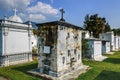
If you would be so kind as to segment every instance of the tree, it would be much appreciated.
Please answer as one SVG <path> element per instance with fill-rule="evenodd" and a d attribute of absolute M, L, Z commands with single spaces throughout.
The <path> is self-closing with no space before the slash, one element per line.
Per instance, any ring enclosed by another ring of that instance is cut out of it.
<path fill-rule="evenodd" d="M 105 28 L 105 32 L 111 31 L 111 29 L 109 23 L 106 23 Z"/>
<path fill-rule="evenodd" d="M 106 24 L 106 19 L 104 17 L 102 18 L 97 15 L 99 14 L 95 14 L 90 16 L 89 15 L 88 13 L 85 17 L 84 25 L 84 29 L 89 31 L 90 33 L 93 32 L 93 36 L 96 38 L 98 38 L 100 33 L 101 33 L 105 32 L 110 31 L 110 26 L 107 22 Z"/>
<path fill-rule="evenodd" d="M 116 35 L 120 36 L 120 28 L 118 28 L 114 29 L 116 28 L 112 29 L 112 30 L 114 33 L 114 35 Z"/>

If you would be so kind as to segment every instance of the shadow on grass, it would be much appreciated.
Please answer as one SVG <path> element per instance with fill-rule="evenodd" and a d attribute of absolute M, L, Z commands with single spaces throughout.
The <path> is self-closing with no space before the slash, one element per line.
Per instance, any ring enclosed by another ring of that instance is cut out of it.
<path fill-rule="evenodd" d="M 105 59 L 104 62 L 107 62 L 115 64 L 120 64 L 120 58 L 107 58 L 109 59 Z"/>
<path fill-rule="evenodd" d="M 37 68 L 37 63 L 33 63 L 31 64 L 25 64 L 24 66 L 24 64 L 20 66 L 17 66 L 11 69 L 17 70 L 25 73 L 28 73 L 26 72 L 32 69 Z"/>
<path fill-rule="evenodd" d="M 120 80 L 120 72 L 107 71 L 105 70 L 101 72 L 94 80 Z"/>
<path fill-rule="evenodd" d="M 53 80 L 51 79 L 40 76 L 34 74 L 34 75 L 27 72 L 28 71 L 34 69 L 36 69 L 38 64 L 36 63 L 32 63 L 34 64 L 29 64 L 25 65 L 27 64 L 20 66 L 19 66 L 12 68 L 12 69 L 25 73 L 34 77 L 41 78 L 38 80 Z"/>

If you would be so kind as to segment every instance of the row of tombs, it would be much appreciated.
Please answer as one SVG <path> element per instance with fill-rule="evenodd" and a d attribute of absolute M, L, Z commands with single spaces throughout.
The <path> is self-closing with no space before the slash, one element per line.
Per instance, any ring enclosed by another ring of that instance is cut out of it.
<path fill-rule="evenodd" d="M 86 52 L 84 53 L 86 53 L 85 56 L 87 58 L 91 58 L 95 60 L 99 60 L 98 61 L 100 60 L 98 59 L 103 60 L 107 57 L 102 56 L 102 54 L 113 54 L 112 51 L 116 51 L 120 49 L 120 36 L 114 36 L 114 33 L 112 32 L 108 32 L 99 34 L 99 38 L 94 38 L 88 31 L 84 31 L 84 33 L 85 33 L 83 38 L 85 39 L 83 40 L 86 40 L 88 44 L 88 48 Z"/>
<path fill-rule="evenodd" d="M 64 21 L 54 21 L 52 22 L 48 22 L 44 23 L 36 24 L 38 27 L 38 52 L 38 67 L 33 71 L 40 73 L 49 75 L 54 77 L 58 77 L 65 76 L 63 75 L 74 71 L 78 71 L 82 69 L 87 69 L 87 65 L 86 68 L 82 63 L 82 33 L 85 32 L 85 36 L 84 38 L 87 42 L 88 46 L 88 50 L 86 52 L 86 57 L 89 58 L 96 60 L 100 59 L 101 60 L 105 59 L 107 57 L 103 57 L 102 54 L 103 53 L 108 53 L 111 51 L 118 50 L 120 47 L 120 37 L 118 36 L 114 36 L 114 34 L 113 32 L 101 33 L 99 39 L 94 38 L 91 36 L 89 36 L 89 32 L 87 31 L 83 31 L 83 29 L 81 27 L 68 23 Z M 15 64 L 23 63 L 25 62 L 32 61 L 32 34 L 33 36 L 32 29 L 33 31 L 31 22 L 27 24 L 22 22 L 21 18 L 16 15 L 16 12 L 14 15 L 9 18 L 7 18 L 5 17 L 4 19 L 0 20 L 0 66 L 7 66 Z"/>

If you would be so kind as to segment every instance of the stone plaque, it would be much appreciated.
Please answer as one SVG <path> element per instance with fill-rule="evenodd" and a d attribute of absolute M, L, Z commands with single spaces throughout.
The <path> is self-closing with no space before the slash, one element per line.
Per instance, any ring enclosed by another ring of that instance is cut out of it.
<path fill-rule="evenodd" d="M 50 52 L 50 46 L 44 46 L 44 53 L 49 54 Z"/>

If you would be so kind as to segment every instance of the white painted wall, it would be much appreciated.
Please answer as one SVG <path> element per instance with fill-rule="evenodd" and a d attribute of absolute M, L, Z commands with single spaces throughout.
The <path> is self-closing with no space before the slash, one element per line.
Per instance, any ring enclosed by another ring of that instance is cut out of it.
<path fill-rule="evenodd" d="M 94 58 L 101 56 L 102 52 L 101 53 L 102 50 L 100 49 L 102 49 L 101 45 L 101 41 L 94 41 Z"/>
<path fill-rule="evenodd" d="M 0 55 L 2 55 L 2 42 L 3 44 L 2 35 L 2 29 L 0 25 Z"/>
<path fill-rule="evenodd" d="M 2 45 L 2 49 L 1 52 L 2 50 L 2 55 L 8 55 L 15 54 L 26 53 L 30 53 L 32 52 L 32 48 L 31 35 L 32 31 L 31 33 L 32 26 L 29 24 L 30 25 L 15 22 L 11 22 L 6 20 L 1 22 L 2 34 L 2 38 L 0 35 L 0 37 L 2 40 L 2 44 L 0 44 L 1 47 Z"/>
<path fill-rule="evenodd" d="M 32 44 L 32 48 L 37 48 L 37 40 L 38 40 L 36 35 L 32 34 L 31 37 Z"/>
<path fill-rule="evenodd" d="M 119 49 L 119 43 L 118 40 L 119 42 L 119 37 L 118 36 L 114 36 L 114 39 L 115 49 Z"/>
<path fill-rule="evenodd" d="M 107 41 L 106 44 L 106 53 L 109 53 L 110 51 L 110 42 Z"/>
<path fill-rule="evenodd" d="M 4 48 L 3 46 L 4 50 L 3 55 L 14 54 L 22 53 L 26 53 L 31 52 L 31 44 L 30 46 L 31 42 L 29 40 L 30 37 L 28 37 L 28 31 L 27 30 L 15 29 L 9 28 L 8 35 L 7 36 L 3 35 L 3 39 L 4 43 L 3 42 L 4 46 Z"/>
<path fill-rule="evenodd" d="M 120 48 L 120 36 L 117 37 L 119 37 L 118 44 L 119 50 Z"/>
<path fill-rule="evenodd" d="M 102 45 L 100 40 L 91 39 L 87 39 L 87 41 L 89 49 L 88 54 L 92 56 L 91 57 L 92 59 L 96 59 L 101 56 L 102 52 L 102 50 L 100 49 L 102 49 L 101 45 Z"/>

